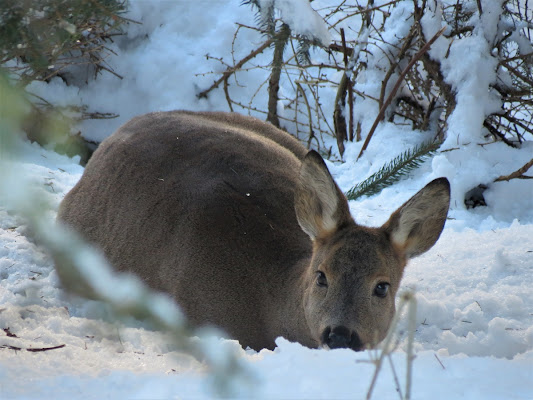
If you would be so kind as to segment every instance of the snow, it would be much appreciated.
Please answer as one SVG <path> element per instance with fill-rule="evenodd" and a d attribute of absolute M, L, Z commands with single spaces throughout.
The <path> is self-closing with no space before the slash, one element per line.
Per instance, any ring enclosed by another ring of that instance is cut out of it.
<path fill-rule="evenodd" d="M 433 249 L 408 264 L 400 292 L 415 291 L 417 303 L 412 399 L 533 399 L 533 193 L 531 181 L 515 180 L 494 184 L 484 193 L 488 206 L 471 210 L 464 208 L 464 193 L 479 183 L 487 183 L 524 165 L 533 155 L 533 144 L 527 141 L 519 151 L 499 142 L 484 146 L 479 120 L 496 105 L 487 88 L 494 76 L 494 61 L 486 53 L 487 40 L 498 33 L 494 24 L 488 30 L 477 29 L 472 37 L 450 43 L 441 36 L 429 54 L 442 60 L 447 51 L 446 78 L 458 93 L 458 108 L 451 117 L 445 153 L 438 154 L 404 180 L 378 194 L 349 203 L 357 222 L 375 227 L 385 222 L 392 212 L 432 179 L 445 175 L 452 183 L 452 204 L 444 232 Z M 100 302 L 69 296 L 60 286 L 52 258 L 32 240 L 29 227 L 8 205 L 9 198 L 18 198 L 19 179 L 27 180 L 34 191 L 28 204 L 46 206 L 45 221 L 52 223 L 61 200 L 83 173 L 77 158 L 71 159 L 19 140 L 17 144 L 19 158 L 9 160 L 11 181 L 2 178 L 0 210 L 0 398 L 30 399 L 211 398 L 217 395 L 207 364 L 181 352 L 170 335 L 132 318 L 120 319 Z M 121 56 L 107 60 L 124 79 L 106 73 L 90 85 L 66 86 L 57 78 L 49 84 L 33 83 L 29 89 L 60 105 L 85 103 L 95 110 L 120 113 L 116 120 L 87 121 L 80 128 L 88 138 L 101 140 L 132 116 L 149 111 L 182 108 L 198 110 L 227 110 L 223 91 L 213 91 L 207 99 L 197 99 L 195 94 L 211 85 L 225 66 L 205 55 L 239 60 L 251 50 L 246 46 L 232 46 L 236 21 L 253 26 L 255 18 L 250 8 L 222 1 L 135 1 L 131 1 L 130 18 L 144 22 L 130 25 L 126 38 L 118 39 L 113 47 Z M 276 350 L 253 351 L 242 349 L 237 342 L 212 336 L 198 340 L 216 365 L 231 371 L 224 354 L 233 353 L 245 368 L 247 378 L 229 382 L 234 398 L 364 398 L 375 370 L 376 351 L 357 353 L 347 350 L 308 349 L 279 337 Z M 361 143 L 348 143 L 344 163 L 326 162 L 341 187 L 345 191 L 406 149 L 425 140 L 424 133 L 381 123 L 365 155 L 355 163 Z M 405 394 L 407 317 L 402 314 L 397 331 L 397 348 L 390 357 L 402 390 Z M 396 380 L 387 360 L 378 378 L 372 398 L 398 398 Z M 275 1 L 289 24 L 304 24 L 295 17 L 311 12 L 308 1 Z M 254 68 L 238 77 L 242 86 L 232 85 L 231 89 L 248 95 L 247 82 L 263 81 L 269 72 Z M 406 33 L 407 1 L 396 8 L 389 23 L 396 33 Z M 379 90 L 380 75 L 377 68 L 369 70 L 357 83 L 359 90 Z M 357 112 L 367 116 L 363 125 L 371 125 L 377 112 L 373 102 L 360 102 Z M 261 34 L 248 30 L 239 30 L 240 43 L 262 43 Z M 441 28 L 431 25 L 439 18 L 424 17 L 426 38 Z M 103 279 L 102 291 L 118 288 L 115 277 Z M 492 7 L 484 4 L 487 19 L 495 18 L 499 1 Z M 131 282 L 121 291 L 111 291 L 117 301 L 136 284 Z M 369 65 L 379 66 L 384 56 L 377 51 Z M 310 5 L 317 10 L 329 2 L 316 0 Z M 166 309 L 165 300 L 159 297 L 157 310 Z M 25 350 L 63 346 L 57 349 L 33 352 Z M 266 89 L 256 97 L 265 103 Z"/>
<path fill-rule="evenodd" d="M 316 13 L 307 0 L 260 0 L 261 10 L 270 9 L 272 6 L 280 12 L 282 20 L 289 25 L 291 29 L 294 33 L 303 37 L 311 38 L 315 38 L 325 46 L 329 45 L 331 41 L 331 36 L 324 21 L 320 15 Z"/>

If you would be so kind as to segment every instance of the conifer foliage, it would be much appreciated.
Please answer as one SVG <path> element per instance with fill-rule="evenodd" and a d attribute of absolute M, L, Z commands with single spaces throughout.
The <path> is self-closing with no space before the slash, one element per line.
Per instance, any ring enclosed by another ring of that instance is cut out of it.
<path fill-rule="evenodd" d="M 120 27 L 124 20 L 119 15 L 125 11 L 125 0 L 3 0 L 0 4 L 0 65 L 6 65 L 10 73 L 18 75 L 23 85 L 35 80 L 48 81 L 55 76 L 59 76 L 68 82 L 67 69 L 75 65 L 87 66 L 96 74 L 103 70 L 113 71 L 105 64 L 105 58 L 113 52 L 105 44 L 115 35 L 120 33 Z"/>
<path fill-rule="evenodd" d="M 60 77 L 67 85 L 88 83 L 104 70 L 121 78 L 106 62 L 106 59 L 115 53 L 108 47 L 114 36 L 122 34 L 122 26 L 127 20 L 120 16 L 126 12 L 126 0 L 1 0 L 0 5 L 0 74 L 5 74 L 17 86 L 26 91 L 27 110 L 22 128 L 29 140 L 45 145 L 51 144 L 56 151 L 72 156 L 80 154 L 82 163 L 86 163 L 96 144 L 84 140 L 79 133 L 72 135 L 69 128 L 73 121 L 92 118 L 114 118 L 114 114 L 90 111 L 84 106 L 57 107 L 40 97 L 33 95 L 28 87 L 31 82 L 38 81 L 50 82 L 54 78 Z"/>
<path fill-rule="evenodd" d="M 378 193 L 385 188 L 392 185 L 400 180 L 411 171 L 417 168 L 429 157 L 435 154 L 442 143 L 430 141 L 410 149 L 396 157 L 388 163 L 382 166 L 379 170 L 364 181 L 356 185 L 346 193 L 347 200 L 354 200 L 364 195 L 370 196 Z"/>

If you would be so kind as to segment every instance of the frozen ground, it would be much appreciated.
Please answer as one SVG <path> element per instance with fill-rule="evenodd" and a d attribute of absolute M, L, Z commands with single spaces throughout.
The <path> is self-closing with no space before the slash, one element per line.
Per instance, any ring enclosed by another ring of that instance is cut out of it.
<path fill-rule="evenodd" d="M 466 210 L 463 205 L 463 192 L 477 184 L 514 171 L 532 157 L 531 141 L 518 151 L 497 143 L 482 147 L 465 144 L 478 134 L 475 120 L 480 98 L 463 96 L 461 109 L 453 116 L 448 138 L 466 141 L 460 150 L 440 154 L 402 181 L 378 195 L 350 203 L 354 218 L 362 224 L 378 225 L 426 183 L 438 176 L 446 176 L 452 183 L 452 206 L 445 230 L 434 248 L 408 265 L 401 290 L 415 290 L 418 304 L 413 387 L 414 399 L 533 399 L 533 184 L 522 181 L 495 184 L 485 193 L 489 207 Z M 30 241 L 23 221 L 0 205 L 0 398 L 32 399 L 203 398 L 213 397 L 205 365 L 176 351 L 169 336 L 150 330 L 137 321 L 117 322 L 101 303 L 68 297 L 61 289 L 50 258 Z M 209 86 L 214 77 L 194 74 L 216 69 L 218 64 L 205 62 L 205 53 L 219 51 L 228 57 L 236 21 L 253 24 L 253 14 L 245 7 L 223 1 L 132 1 L 131 18 L 144 21 L 144 26 L 133 25 L 128 34 L 132 42 L 115 44 L 122 57 L 109 61 L 126 77 L 122 82 L 108 74 L 88 87 L 68 87 L 55 80 L 50 85 L 34 84 L 34 91 L 64 104 L 81 101 L 99 110 L 121 113 L 120 120 L 88 122 L 82 129 L 89 138 L 101 139 L 133 115 L 152 110 L 181 108 L 226 110 L 223 92 L 216 92 L 207 100 L 196 100 L 197 89 Z M 364 398 L 373 375 L 375 352 L 357 353 L 347 350 L 312 350 L 280 339 L 276 351 L 247 352 L 231 341 L 220 341 L 220 346 L 233 347 L 254 377 L 251 384 L 238 386 L 243 397 L 274 398 Z M 9 166 L 28 177 L 37 191 L 36 204 L 46 200 L 52 205 L 46 216 L 51 222 L 62 198 L 84 172 L 77 162 L 30 144 L 21 143 L 21 157 Z M 377 169 L 384 163 L 421 139 L 405 129 L 384 124 L 377 132 L 364 158 L 353 163 L 361 144 L 348 145 L 344 163 L 327 163 L 344 191 Z M 379 378 L 373 398 L 399 398 L 388 361 Z M 405 347 L 403 334 L 392 358 L 403 391 L 405 376 Z M 483 71 L 468 65 L 456 79 L 460 90 L 467 91 L 469 85 L 482 85 L 481 72 L 468 75 L 469 70 Z M 469 57 L 458 46 L 451 52 L 458 61 Z M 261 43 L 261 36 L 243 32 L 243 39 Z M 254 70 L 241 81 L 253 81 L 260 72 Z M 399 330 L 405 328 L 405 318 L 401 320 Z"/>

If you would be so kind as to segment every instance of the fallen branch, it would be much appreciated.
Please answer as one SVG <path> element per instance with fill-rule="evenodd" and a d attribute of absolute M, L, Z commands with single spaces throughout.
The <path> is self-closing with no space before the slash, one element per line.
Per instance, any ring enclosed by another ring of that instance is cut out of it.
<path fill-rule="evenodd" d="M 11 332 L 9 327 L 6 328 L 2 330 L 5 332 L 8 337 L 13 337 L 15 338 L 19 337 L 15 334 Z"/>
<path fill-rule="evenodd" d="M 382 119 L 384 115 L 386 110 L 391 103 L 393 99 L 405 77 L 409 71 L 418 60 L 420 60 L 423 54 L 427 52 L 432 44 L 440 37 L 447 27 L 444 27 L 436 33 L 420 50 L 413 58 L 400 75 L 396 83 L 391 92 L 383 104 L 367 136 L 359 154 L 357 160 L 359 159 L 367 148 L 370 141 L 379 123 Z"/>
<path fill-rule="evenodd" d="M 533 165 L 533 159 L 530 160 L 530 161 L 520 168 L 509 175 L 505 176 L 501 176 L 497 178 L 494 182 L 506 181 L 510 181 L 512 179 L 533 179 L 533 176 L 530 176 L 524 175 Z"/>
<path fill-rule="evenodd" d="M 8 345 L 1 345 L 0 348 L 6 348 L 11 350 L 18 351 L 22 350 L 22 348 L 14 346 Z"/>
<path fill-rule="evenodd" d="M 0 348 L 6 348 L 11 350 L 18 351 L 25 350 L 29 352 L 40 352 L 58 349 L 63 348 L 67 345 L 64 344 L 56 346 L 41 348 L 25 348 L 25 349 L 20 347 L 8 345 L 1 345 Z"/>
<path fill-rule="evenodd" d="M 26 350 L 30 352 L 40 352 L 52 350 L 63 348 L 67 345 L 64 344 L 56 346 L 43 348 L 27 348 Z"/>

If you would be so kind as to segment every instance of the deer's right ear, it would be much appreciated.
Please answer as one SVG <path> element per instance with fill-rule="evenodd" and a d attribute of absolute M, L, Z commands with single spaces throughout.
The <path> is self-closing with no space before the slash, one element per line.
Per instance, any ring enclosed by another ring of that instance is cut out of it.
<path fill-rule="evenodd" d="M 313 241 L 319 237 L 325 237 L 347 221 L 352 221 L 347 201 L 345 197 L 334 181 L 322 158 L 317 152 L 312 150 L 303 159 L 299 174 L 299 181 L 295 193 L 295 209 L 298 222 L 303 231 L 307 233 Z"/>
<path fill-rule="evenodd" d="M 389 235 L 393 244 L 409 258 L 415 257 L 429 250 L 437 241 L 443 229 L 449 208 L 450 198 L 450 186 L 447 178 L 439 178 L 429 183 L 409 200 L 391 215 L 389 220 L 382 227 Z"/>

